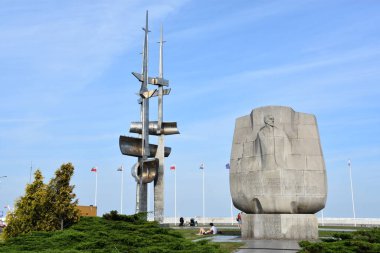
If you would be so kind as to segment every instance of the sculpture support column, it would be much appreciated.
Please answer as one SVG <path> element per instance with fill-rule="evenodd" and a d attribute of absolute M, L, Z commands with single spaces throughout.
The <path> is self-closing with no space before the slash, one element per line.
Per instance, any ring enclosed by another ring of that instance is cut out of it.
<path fill-rule="evenodd" d="M 162 134 L 158 139 L 158 144 L 157 157 L 159 160 L 159 164 L 158 171 L 155 182 L 154 183 L 154 216 L 155 221 L 159 222 L 163 222 L 164 216 L 164 138 Z"/>
<path fill-rule="evenodd" d="M 146 183 L 143 183 L 142 186 L 140 184 L 139 188 L 140 192 L 139 201 L 139 212 L 147 212 L 147 193 L 148 195 L 147 188 L 148 188 Z"/>
<path fill-rule="evenodd" d="M 161 223 L 163 222 L 164 214 L 164 143 L 163 124 L 162 126 L 163 120 L 163 86 L 159 84 L 158 93 L 158 133 L 160 134 L 158 138 L 158 148 L 156 158 L 160 159 L 159 160 L 159 164 L 156 178 L 154 182 L 154 220 Z M 159 49 L 159 78 L 163 79 L 163 29 L 161 25 L 160 51 Z"/>

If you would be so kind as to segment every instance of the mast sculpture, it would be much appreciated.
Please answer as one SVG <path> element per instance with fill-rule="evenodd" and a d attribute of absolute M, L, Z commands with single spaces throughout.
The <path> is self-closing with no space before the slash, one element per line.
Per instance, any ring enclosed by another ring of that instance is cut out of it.
<path fill-rule="evenodd" d="M 170 88 L 164 90 L 164 86 L 169 86 L 169 81 L 163 78 L 163 32 L 161 28 L 159 71 L 159 75 L 155 78 L 148 77 L 148 32 L 150 32 L 148 28 L 148 10 L 146 13 L 146 23 L 143 29 L 145 33 L 143 52 L 143 61 L 142 74 L 131 72 L 141 83 L 138 102 L 141 105 L 140 122 L 132 122 L 130 128 L 130 132 L 140 134 L 139 138 L 124 136 L 120 136 L 119 140 L 119 144 L 122 154 L 137 157 L 138 161 L 132 168 L 132 175 L 136 180 L 136 212 L 147 212 L 147 184 L 154 181 L 154 219 L 159 222 L 163 222 L 164 214 L 164 158 L 170 156 L 171 148 L 164 146 L 164 135 L 179 134 L 176 122 L 163 122 L 163 96 L 170 94 Z M 158 97 L 158 121 L 149 121 L 149 99 L 153 97 Z M 154 135 L 158 136 L 158 145 L 149 144 L 149 135 Z M 157 85 L 159 89 L 148 90 L 148 84 Z"/>

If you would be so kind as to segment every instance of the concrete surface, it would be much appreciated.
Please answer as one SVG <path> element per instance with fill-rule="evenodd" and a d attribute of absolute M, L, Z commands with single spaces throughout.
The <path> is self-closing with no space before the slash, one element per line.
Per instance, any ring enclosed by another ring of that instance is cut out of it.
<path fill-rule="evenodd" d="M 318 224 L 315 215 L 311 214 L 242 214 L 242 225 L 241 234 L 243 239 L 280 239 L 309 240 L 318 239 Z"/>

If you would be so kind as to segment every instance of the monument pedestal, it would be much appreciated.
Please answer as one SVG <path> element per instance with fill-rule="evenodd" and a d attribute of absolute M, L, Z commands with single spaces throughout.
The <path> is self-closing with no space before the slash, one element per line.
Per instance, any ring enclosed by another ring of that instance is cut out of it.
<path fill-rule="evenodd" d="M 316 216 L 313 214 L 242 214 L 242 224 L 241 231 L 243 239 L 284 239 L 295 240 L 318 239 L 318 222 Z"/>

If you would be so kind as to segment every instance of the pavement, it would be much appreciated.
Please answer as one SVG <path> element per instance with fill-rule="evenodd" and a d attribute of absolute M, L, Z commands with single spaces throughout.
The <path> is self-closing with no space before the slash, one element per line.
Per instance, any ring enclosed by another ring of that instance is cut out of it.
<path fill-rule="evenodd" d="M 299 251 L 300 249 L 299 244 L 298 246 L 298 241 L 292 240 L 245 240 L 246 243 L 235 252 L 238 253 L 295 253 Z"/>
<path fill-rule="evenodd" d="M 214 236 L 196 239 L 195 241 L 202 240 L 206 240 L 204 239 L 210 240 L 214 242 L 241 242 L 246 243 L 238 249 L 235 253 L 296 253 L 301 249 L 299 245 L 297 240 L 259 240 L 255 239 L 249 240 L 243 240 L 240 236 L 218 235 Z M 324 231 L 329 231 L 350 232 L 357 230 L 355 229 L 333 228 L 319 228 L 319 230 Z"/>
<path fill-rule="evenodd" d="M 241 242 L 246 243 L 238 249 L 235 253 L 297 253 L 300 249 L 298 242 L 299 241 L 293 240 L 244 240 L 239 236 L 215 235 L 215 236 L 198 239 L 194 241 L 202 240 L 206 240 L 204 239 L 210 240 L 214 242 Z"/>

